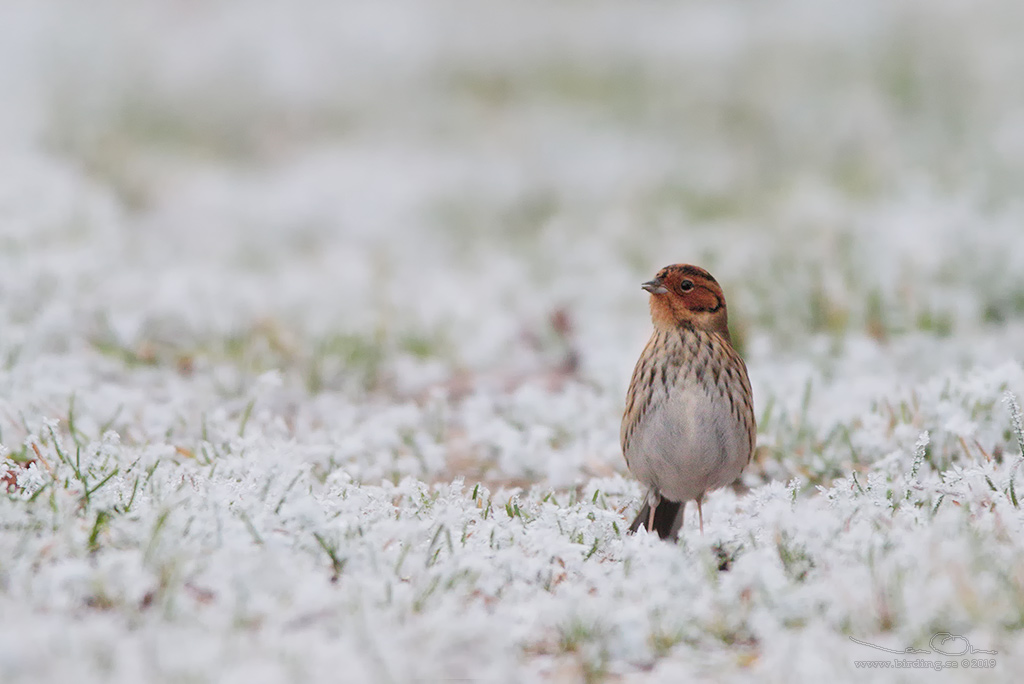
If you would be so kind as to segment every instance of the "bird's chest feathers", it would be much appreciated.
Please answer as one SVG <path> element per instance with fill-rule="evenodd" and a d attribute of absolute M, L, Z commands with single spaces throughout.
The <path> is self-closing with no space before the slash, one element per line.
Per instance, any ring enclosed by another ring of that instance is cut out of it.
<path fill-rule="evenodd" d="M 689 383 L 656 390 L 642 423 L 637 426 L 635 438 L 639 438 L 636 451 L 654 458 L 721 458 L 728 449 L 730 433 L 737 432 L 739 427 L 731 416 L 728 400 L 714 388 L 694 383 Z"/>
<path fill-rule="evenodd" d="M 638 412 L 624 451 L 630 469 L 640 481 L 654 487 L 673 500 L 686 500 L 735 478 L 746 462 L 749 450 L 746 427 L 733 411 L 727 389 L 715 382 L 711 367 L 714 363 L 706 348 L 674 350 L 672 368 L 666 372 L 669 382 L 644 383 L 643 411 Z M 704 372 L 696 373 L 694 364 L 699 364 Z M 660 371 L 653 375 L 661 379 Z"/>

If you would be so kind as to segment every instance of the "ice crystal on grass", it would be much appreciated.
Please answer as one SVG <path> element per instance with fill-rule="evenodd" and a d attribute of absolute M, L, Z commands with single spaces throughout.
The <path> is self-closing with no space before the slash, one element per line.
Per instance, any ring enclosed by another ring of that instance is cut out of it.
<path fill-rule="evenodd" d="M 1010 410 L 1014 435 L 1016 439 L 1021 458 L 1024 458 L 1024 417 L 1020 406 L 1015 395 L 1008 391 L 1004 396 L 1003 400 Z"/>
<path fill-rule="evenodd" d="M 925 460 L 930 440 L 930 434 L 926 431 L 921 434 L 915 445 L 914 450 L 914 458 L 904 496 L 905 500 L 911 499 L 911 487 L 919 485 L 919 474 L 921 467 Z"/>

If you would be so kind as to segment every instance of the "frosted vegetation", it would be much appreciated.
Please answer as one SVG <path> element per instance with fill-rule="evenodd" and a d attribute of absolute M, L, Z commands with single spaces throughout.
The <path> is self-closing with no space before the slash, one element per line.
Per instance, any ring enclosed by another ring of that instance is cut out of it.
<path fill-rule="evenodd" d="M 854 661 L 897 657 L 852 642 L 850 637 L 900 651 L 947 631 L 995 654 L 996 667 L 930 674 L 951 681 L 1012 681 L 1024 664 L 1024 436 L 1009 393 L 1024 396 L 1024 4 L 1014 0 L 715 3 L 525 1 L 67 3 L 4 2 L 0 14 L 0 680 L 11 683 L 547 681 L 905 681 L 906 671 L 859 672 Z M 623 533 L 642 493 L 624 469 L 617 433 L 628 376 L 650 329 L 641 282 L 673 261 L 700 263 L 719 277 L 729 299 L 733 334 L 748 361 L 759 422 L 758 452 L 740 483 L 707 499 L 704 537 L 689 516 L 678 547 Z"/>

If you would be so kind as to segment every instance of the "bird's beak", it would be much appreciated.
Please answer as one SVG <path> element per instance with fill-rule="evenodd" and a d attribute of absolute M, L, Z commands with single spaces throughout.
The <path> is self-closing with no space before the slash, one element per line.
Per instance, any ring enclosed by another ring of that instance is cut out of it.
<path fill-rule="evenodd" d="M 652 294 L 664 294 L 668 292 L 667 288 L 664 287 L 660 278 L 656 278 L 642 284 L 642 288 Z"/>

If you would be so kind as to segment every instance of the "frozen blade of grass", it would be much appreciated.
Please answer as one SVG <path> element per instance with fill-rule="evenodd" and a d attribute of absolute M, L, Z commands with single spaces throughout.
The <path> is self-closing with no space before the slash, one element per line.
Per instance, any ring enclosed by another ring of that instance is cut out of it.
<path fill-rule="evenodd" d="M 409 544 L 403 544 L 397 560 L 394 567 L 394 574 L 400 578 L 402 574 L 402 568 L 411 548 Z"/>
<path fill-rule="evenodd" d="M 147 563 L 151 563 L 161 535 L 171 511 L 168 508 L 159 513 L 153 526 L 143 557 Z"/>
<path fill-rule="evenodd" d="M 314 531 L 313 535 L 323 551 L 327 554 L 332 566 L 332 575 L 330 581 L 335 584 L 344 570 L 347 560 L 339 557 L 336 544 L 327 542 L 323 536 Z"/>
<path fill-rule="evenodd" d="M 421 613 L 425 608 L 429 599 L 435 592 L 441 584 L 441 579 L 439 575 L 434 575 L 431 579 L 427 587 L 417 594 L 412 603 L 412 611 L 415 613 Z"/>
<path fill-rule="evenodd" d="M 813 559 L 809 557 L 804 548 L 793 543 L 788 533 L 780 533 L 776 540 L 776 549 L 786 573 L 796 582 L 804 582 L 808 574 L 815 566 Z"/>
<path fill-rule="evenodd" d="M 82 504 L 87 510 L 91 502 L 90 497 L 93 490 L 90 488 L 88 480 L 81 471 L 80 466 L 80 455 L 81 447 L 76 447 L 76 457 L 73 462 L 63 450 L 53 425 L 49 425 L 48 430 L 56 453 L 58 457 L 59 461 L 71 468 L 76 479 L 81 483 L 83 489 Z"/>
<path fill-rule="evenodd" d="M 266 502 L 266 499 L 269 493 L 270 489 L 276 480 L 276 476 L 272 475 L 267 477 L 264 483 L 259 496 L 259 500 L 262 502 Z"/>
<path fill-rule="evenodd" d="M 920 468 L 926 457 L 928 447 L 930 443 L 930 435 L 928 431 L 923 431 L 915 444 L 915 455 L 911 471 L 911 479 L 917 480 Z"/>
<path fill-rule="evenodd" d="M 246 405 L 241 418 L 238 430 L 238 435 L 240 438 L 245 436 L 246 429 L 254 408 L 256 401 L 253 397 Z"/>
<path fill-rule="evenodd" d="M 433 566 L 437 561 L 442 548 L 440 543 L 442 535 L 450 556 L 454 553 L 454 547 L 450 531 L 446 525 L 439 525 L 431 540 L 428 550 L 427 557 L 425 563 L 428 568 Z"/>
<path fill-rule="evenodd" d="M 41 487 L 30 496 L 28 500 L 30 503 L 35 501 L 42 493 L 50 488 L 53 483 L 52 481 L 43 484 L 43 486 Z"/>
<path fill-rule="evenodd" d="M 921 466 L 926 458 L 928 445 L 930 444 L 930 435 L 928 431 L 923 431 L 915 444 L 914 460 L 912 466 L 910 475 L 905 492 L 904 498 L 909 502 L 911 495 L 911 486 L 918 483 L 918 477 Z"/>
<path fill-rule="evenodd" d="M 85 491 L 85 498 L 88 502 L 92 494 L 93 494 L 106 484 L 115 476 L 119 473 L 119 469 L 117 467 L 98 483 Z"/>
<path fill-rule="evenodd" d="M 112 416 L 99 427 L 99 434 L 103 435 L 111 431 L 113 426 L 120 416 L 124 408 L 124 404 L 120 404 L 117 408 Z"/>
<path fill-rule="evenodd" d="M 247 512 L 243 510 L 239 510 L 237 513 L 238 517 L 241 519 L 256 545 L 261 546 L 264 544 L 264 540 L 256 528 Z"/>
<path fill-rule="evenodd" d="M 64 452 L 59 439 L 56 433 L 54 425 L 50 424 L 47 428 L 53 444 L 54 448 L 59 460 L 74 469 L 75 465 L 71 463 L 68 457 Z M 81 474 L 76 470 L 76 477 L 81 478 Z"/>
<path fill-rule="evenodd" d="M 101 533 L 106 526 L 110 518 L 109 512 L 105 510 L 97 511 L 95 520 L 88 539 L 88 551 L 95 552 L 99 550 L 99 544 L 98 540 Z"/>
<path fill-rule="evenodd" d="M 288 494 L 304 473 L 298 472 L 289 483 L 282 494 L 274 510 L 275 515 L 280 513 L 280 511 L 287 498 Z"/>
<path fill-rule="evenodd" d="M 156 459 L 150 467 L 146 471 L 146 476 L 144 484 L 148 485 L 152 479 L 155 472 L 162 462 L 161 459 Z"/>
<path fill-rule="evenodd" d="M 76 411 L 75 413 L 77 393 L 72 393 L 69 401 L 68 416 L 68 427 L 69 433 L 76 446 L 80 449 L 82 446 L 82 441 L 81 436 L 76 426 Z"/>
<path fill-rule="evenodd" d="M 130 512 L 135 500 L 136 495 L 138 490 L 140 479 L 139 477 L 135 477 L 133 482 L 132 491 L 128 501 L 124 508 L 124 513 Z"/>
<path fill-rule="evenodd" d="M 1017 472 L 1024 461 L 1024 417 L 1019 403 L 1015 395 L 1010 392 L 1005 392 L 1003 399 L 1010 409 L 1013 429 L 1018 445 L 1019 454 L 1012 467 L 1009 474 L 1008 495 L 1014 507 L 1019 509 L 1019 504 L 1015 489 L 1015 479 Z"/>
<path fill-rule="evenodd" d="M 1024 415 L 1016 397 L 1011 391 L 1004 394 L 1003 400 L 1010 408 L 1013 430 L 1017 440 L 1020 458 L 1024 460 Z"/>

